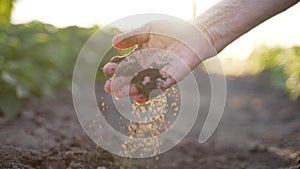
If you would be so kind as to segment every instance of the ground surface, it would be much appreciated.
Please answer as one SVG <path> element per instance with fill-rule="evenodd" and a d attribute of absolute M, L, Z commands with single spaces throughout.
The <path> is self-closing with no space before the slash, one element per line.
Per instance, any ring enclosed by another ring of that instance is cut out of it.
<path fill-rule="evenodd" d="M 55 169 L 72 168 L 103 169 L 120 168 L 120 163 L 132 168 L 152 168 L 167 169 L 171 168 L 186 169 L 229 169 L 233 168 L 258 169 L 290 168 L 295 169 L 300 168 L 300 101 L 290 101 L 287 95 L 271 86 L 266 75 L 234 78 L 227 78 L 228 91 L 226 108 L 221 122 L 216 132 L 205 144 L 199 144 L 197 139 L 204 121 L 209 104 L 210 87 L 206 80 L 200 80 L 199 85 L 203 94 L 202 105 L 196 124 L 184 141 L 167 153 L 160 155 L 157 159 L 153 158 L 138 160 L 122 159 L 98 148 L 85 134 L 80 126 L 73 108 L 71 95 L 66 92 L 59 92 L 57 98 L 49 100 L 32 99 L 25 101 L 21 116 L 14 120 L 0 119 L 0 168 L 47 168 Z"/>

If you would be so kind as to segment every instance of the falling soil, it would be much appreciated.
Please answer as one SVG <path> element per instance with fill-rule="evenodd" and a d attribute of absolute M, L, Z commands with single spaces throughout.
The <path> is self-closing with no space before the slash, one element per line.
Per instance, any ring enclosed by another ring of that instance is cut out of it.
<path fill-rule="evenodd" d="M 210 105 L 210 87 L 207 75 L 200 73 L 198 82 L 201 96 L 201 104 L 198 117 L 194 127 L 185 139 L 179 145 L 167 152 L 156 157 L 141 159 L 130 159 L 113 155 L 94 144 L 83 131 L 74 112 L 71 94 L 64 91 L 57 91 L 57 97 L 52 99 L 31 98 L 24 101 L 24 107 L 19 117 L 10 120 L 2 117 L 0 119 L 0 168 L 25 169 L 41 168 L 50 169 L 78 168 L 89 169 L 121 169 L 125 168 L 136 169 L 140 168 L 177 169 L 207 169 L 211 168 L 222 169 L 242 168 L 247 169 L 262 169 L 277 168 L 296 169 L 300 167 L 300 100 L 290 101 L 288 95 L 277 89 L 268 81 L 268 77 L 264 74 L 238 78 L 228 77 L 227 83 L 228 89 L 227 101 L 225 110 L 222 120 L 213 136 L 205 144 L 199 144 L 198 137 Z M 97 84 L 96 94 L 100 96 L 104 95 L 103 84 Z M 118 126 L 117 122 L 112 118 L 112 125 Z M 107 95 L 104 100 L 109 100 Z M 110 112 L 112 116 L 116 113 Z M 105 102 L 109 105 L 113 103 Z"/>

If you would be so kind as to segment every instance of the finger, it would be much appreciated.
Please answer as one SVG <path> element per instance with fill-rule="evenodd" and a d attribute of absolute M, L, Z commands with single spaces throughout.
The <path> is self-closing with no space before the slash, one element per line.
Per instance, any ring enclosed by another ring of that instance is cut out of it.
<path fill-rule="evenodd" d="M 128 96 L 132 96 L 138 94 L 138 91 L 136 87 L 134 86 L 136 85 L 131 84 L 129 85 L 123 86 L 118 89 L 114 92 L 114 96 L 117 98 L 122 98 Z"/>
<path fill-rule="evenodd" d="M 124 86 L 130 85 L 130 82 L 131 76 L 116 76 L 116 74 L 111 78 L 111 82 L 110 89 L 111 93 L 113 93 L 120 88 Z"/>
<path fill-rule="evenodd" d="M 112 75 L 115 71 L 119 63 L 125 59 L 127 57 L 123 56 L 116 56 L 112 58 L 111 58 L 109 62 L 103 67 L 103 73 L 108 75 Z"/>
<path fill-rule="evenodd" d="M 129 82 L 128 82 L 129 77 L 114 77 L 116 76 L 113 77 L 106 81 L 105 85 L 104 86 L 104 90 L 108 93 L 115 93 L 115 91 L 125 86 L 129 86 Z M 134 88 L 131 87 L 132 93 L 134 92 Z M 128 94 L 128 89 L 127 92 Z M 122 90 L 124 90 L 123 88 Z"/>
<path fill-rule="evenodd" d="M 176 80 L 170 76 L 164 80 L 160 81 L 158 84 L 158 88 L 164 91 L 166 90 L 174 84 L 176 83 Z"/>
<path fill-rule="evenodd" d="M 136 103 L 139 104 L 141 104 L 146 102 L 150 99 L 148 98 L 143 95 L 140 95 L 138 94 L 134 96 L 136 97 L 134 98 Z"/>
<path fill-rule="evenodd" d="M 128 32 L 121 34 L 118 35 L 113 38 L 112 42 L 115 47 L 118 48 L 122 49 L 131 47 L 135 45 L 141 45 L 148 41 L 150 36 L 148 26 L 143 26 L 141 27 Z"/>
<path fill-rule="evenodd" d="M 103 73 L 107 75 L 112 75 L 115 71 L 117 69 L 118 63 L 110 62 L 106 64 L 103 68 Z"/>
<path fill-rule="evenodd" d="M 113 93 L 119 88 L 125 85 L 121 84 L 123 83 L 120 83 L 119 77 L 113 77 L 108 80 L 106 82 L 104 86 L 104 90 L 108 93 Z"/>
<path fill-rule="evenodd" d="M 108 79 L 110 80 L 107 80 L 104 86 L 104 90 L 108 93 L 111 93 L 112 92 L 111 88 L 112 84 L 112 79 Z"/>

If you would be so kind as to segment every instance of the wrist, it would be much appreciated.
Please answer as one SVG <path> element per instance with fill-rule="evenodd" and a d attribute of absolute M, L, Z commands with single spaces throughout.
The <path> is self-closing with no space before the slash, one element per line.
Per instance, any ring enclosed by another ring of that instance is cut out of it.
<path fill-rule="evenodd" d="M 300 0 L 288 0 L 284 1 L 280 0 L 222 0 L 213 6 L 205 12 L 199 16 L 194 19 L 192 23 L 199 29 L 205 31 L 215 48 L 217 52 L 219 52 L 232 42 L 256 26 L 273 16 L 285 10 L 299 1 Z"/>
<path fill-rule="evenodd" d="M 198 39 L 202 39 L 202 43 L 198 43 L 200 44 L 196 47 L 199 48 L 200 48 L 198 53 L 196 54 L 200 55 L 201 62 L 216 55 L 219 52 L 216 47 L 216 34 L 212 31 L 199 20 L 195 19 L 188 21 L 189 23 L 195 27 L 198 31 L 197 35 L 199 36 L 200 34 L 200 37 L 196 38 L 194 35 L 193 38 Z M 214 51 L 215 52 L 203 53 L 201 52 L 206 49 L 203 48 L 209 48 L 210 51 Z"/>
<path fill-rule="evenodd" d="M 204 22 L 200 19 L 198 18 L 196 18 L 190 21 L 190 23 L 194 26 L 200 31 L 203 32 L 203 33 L 214 48 L 217 52 L 221 51 L 217 49 L 220 47 L 218 47 L 220 42 L 219 42 L 217 36 L 216 32 L 212 29 L 211 30 L 209 26 L 204 26 L 206 25 L 205 22 Z"/>

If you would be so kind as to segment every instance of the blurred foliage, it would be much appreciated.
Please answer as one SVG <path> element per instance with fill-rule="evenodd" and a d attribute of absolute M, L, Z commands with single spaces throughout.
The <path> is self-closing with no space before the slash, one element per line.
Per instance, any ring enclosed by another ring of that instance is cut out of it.
<path fill-rule="evenodd" d="M 13 8 L 13 4 L 14 0 L 0 0 L 0 27 L 2 26 L 10 23 L 11 13 Z"/>
<path fill-rule="evenodd" d="M 279 47 L 273 48 L 266 47 L 264 46 L 260 46 L 254 50 L 250 57 L 248 66 L 252 73 L 258 73 L 263 71 L 267 72 L 270 76 L 272 83 L 278 87 L 285 90 L 285 91 L 289 92 L 291 99 L 296 100 L 300 95 L 300 47 L 284 48 Z"/>
<path fill-rule="evenodd" d="M 90 36 L 99 29 L 97 26 L 90 28 L 80 28 L 75 26 L 59 29 L 51 25 L 38 22 L 35 21 L 30 23 L 17 25 L 7 24 L 1 27 L 0 28 L 0 111 L 7 117 L 12 117 L 16 116 L 20 109 L 22 99 L 32 96 L 37 96 L 50 97 L 55 95 L 55 90 L 58 88 L 70 89 L 73 69 L 77 57 L 81 49 Z M 108 40 L 110 41 L 114 35 L 121 32 L 114 28 L 112 28 L 106 32 Z M 113 48 L 107 54 L 111 56 L 118 54 L 117 50 Z"/>

